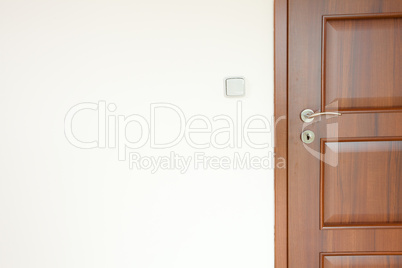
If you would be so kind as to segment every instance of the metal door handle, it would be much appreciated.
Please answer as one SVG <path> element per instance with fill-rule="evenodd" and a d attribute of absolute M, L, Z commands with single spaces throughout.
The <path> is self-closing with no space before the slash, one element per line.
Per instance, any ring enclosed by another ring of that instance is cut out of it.
<path fill-rule="evenodd" d="M 302 111 L 301 116 L 302 121 L 307 122 L 312 122 L 316 116 L 317 117 L 323 115 L 328 115 L 341 116 L 342 114 L 338 112 L 316 112 L 316 114 L 313 110 L 309 109 L 306 109 Z"/>

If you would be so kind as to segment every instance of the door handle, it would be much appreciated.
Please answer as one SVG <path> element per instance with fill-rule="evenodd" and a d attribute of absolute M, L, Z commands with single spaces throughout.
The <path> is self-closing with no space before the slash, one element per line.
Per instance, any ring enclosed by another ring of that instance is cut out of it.
<path fill-rule="evenodd" d="M 308 123 L 313 121 L 315 117 L 322 116 L 322 115 L 326 115 L 341 116 L 342 114 L 338 112 L 316 112 L 316 114 L 313 110 L 309 109 L 306 109 L 302 111 L 301 116 L 302 121 L 306 122 Z"/>

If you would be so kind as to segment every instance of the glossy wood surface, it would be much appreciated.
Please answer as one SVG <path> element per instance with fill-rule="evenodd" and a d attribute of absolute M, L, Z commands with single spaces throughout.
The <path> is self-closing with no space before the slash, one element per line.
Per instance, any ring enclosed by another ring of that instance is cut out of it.
<path fill-rule="evenodd" d="M 323 25 L 323 35 L 324 39 L 323 50 L 324 71 L 323 76 L 324 85 L 323 92 L 325 99 L 324 105 L 326 110 L 337 110 L 342 111 L 349 110 L 392 109 L 402 109 L 402 45 L 402 18 L 392 14 L 378 14 L 370 16 L 326 16 Z"/>
<path fill-rule="evenodd" d="M 350 171 L 340 170 L 336 171 L 343 176 L 338 181 L 346 182 L 346 176 L 357 178 L 356 182 L 348 182 L 355 192 L 350 194 L 350 201 L 346 198 L 339 201 L 344 203 L 332 207 L 332 213 L 340 213 L 337 219 L 331 218 L 336 225 L 357 225 L 330 229 L 321 228 L 321 139 L 389 139 L 402 140 L 402 113 L 399 106 L 398 94 L 402 92 L 399 75 L 400 71 L 400 52 L 401 44 L 400 17 L 402 13 L 402 0 L 288 0 L 288 7 L 288 192 L 288 237 L 287 264 L 276 268 L 319 268 L 322 264 L 320 257 L 323 253 L 350 254 L 348 258 L 339 258 L 334 267 L 399 267 L 400 258 L 396 260 L 396 264 L 386 264 L 385 257 L 379 257 L 374 253 L 383 252 L 402 252 L 402 228 L 383 228 L 379 225 L 400 223 L 400 194 L 395 193 L 395 188 L 383 186 L 379 187 L 378 203 L 372 212 L 365 202 L 374 202 L 373 191 L 365 187 L 356 187 L 363 181 L 369 167 L 363 161 L 373 161 L 374 156 L 360 148 L 358 155 L 343 155 L 344 159 L 353 159 L 357 162 L 353 166 L 343 165 Z M 338 118 L 319 118 L 312 123 L 306 124 L 300 120 L 300 112 L 307 108 L 319 111 L 326 106 L 325 97 L 322 93 L 329 75 L 343 80 L 337 81 L 329 79 L 330 87 L 325 89 L 327 96 L 335 96 L 345 101 L 338 102 L 345 114 Z M 368 175 L 372 187 L 380 184 L 379 178 L 385 183 L 397 185 L 400 169 L 391 165 L 399 162 L 398 142 L 392 142 L 387 157 L 394 157 L 394 160 L 381 159 L 383 166 L 370 166 L 373 174 L 383 174 L 384 178 Z M 323 25 L 325 16 L 334 16 L 349 17 L 338 20 L 335 26 L 340 30 L 340 41 L 334 40 L 329 47 L 333 50 L 323 53 Z M 300 133 L 307 128 L 316 134 L 316 140 L 307 147 L 300 141 Z M 338 67 L 331 67 L 331 74 L 325 73 L 325 57 L 332 53 L 338 55 L 331 58 Z M 352 256 L 362 252 L 368 252 L 377 258 L 361 260 Z M 379 53 L 371 54 L 365 60 L 367 64 L 362 65 L 360 58 L 381 44 Z M 396 19 L 372 19 L 373 14 L 391 16 Z M 369 16 L 357 24 L 350 17 Z M 339 192 L 340 186 L 334 184 L 325 191 L 335 190 Z M 389 216 L 379 212 L 381 207 L 390 210 Z M 386 38 L 377 41 L 375 31 Z M 352 202 L 353 195 L 356 200 L 353 207 L 345 202 Z M 365 28 L 359 33 L 351 31 L 360 27 Z M 362 215 L 364 211 L 375 214 L 375 216 Z M 371 83 L 360 80 L 364 78 L 373 79 Z M 357 176 L 349 176 L 348 172 L 354 172 Z M 395 64 L 390 64 L 392 55 Z M 359 43 L 359 49 L 352 46 Z M 378 26 L 374 20 L 383 24 Z M 365 42 L 371 38 L 375 41 Z M 332 220 L 328 217 L 327 224 Z M 363 94 L 368 94 L 366 100 Z M 333 179 L 335 174 L 329 174 Z"/>
<path fill-rule="evenodd" d="M 402 268 L 402 255 L 398 253 L 377 253 L 374 252 L 357 255 L 322 255 L 322 264 L 321 268 Z"/>
<path fill-rule="evenodd" d="M 275 0 L 275 50 L 275 94 L 274 98 L 275 104 L 275 155 L 276 159 L 282 158 L 287 161 L 287 120 L 287 33 L 287 0 Z M 287 225 L 287 181 L 287 162 L 286 166 L 282 168 L 275 168 L 275 267 L 288 267 L 288 243 L 287 234 L 288 230 Z"/>
<path fill-rule="evenodd" d="M 345 139 L 347 140 L 322 141 L 321 149 L 325 159 L 321 166 L 321 214 L 322 228 L 341 227 L 351 227 L 402 228 L 402 139 L 379 139 L 363 140 Z"/>

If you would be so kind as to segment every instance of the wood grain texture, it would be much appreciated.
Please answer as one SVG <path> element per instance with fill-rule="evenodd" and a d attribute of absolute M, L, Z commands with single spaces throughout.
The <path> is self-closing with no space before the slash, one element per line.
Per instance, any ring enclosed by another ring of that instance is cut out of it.
<path fill-rule="evenodd" d="M 388 14 L 358 15 L 354 16 L 325 16 L 323 22 L 323 70 L 322 74 L 323 84 L 323 109 L 345 111 L 378 109 L 376 110 L 402 109 L 402 45 L 402 14 L 390 13 Z"/>
<path fill-rule="evenodd" d="M 324 159 L 321 166 L 321 209 L 322 213 L 321 220 L 323 228 L 343 227 L 366 228 L 402 228 L 402 137 L 398 138 L 372 139 L 351 139 L 332 141 L 322 140 L 321 148 Z"/>
<path fill-rule="evenodd" d="M 382 253 L 374 252 L 367 253 L 363 253 L 357 254 L 352 253 L 348 254 L 322 254 L 322 263 L 321 268 L 402 268 L 402 254 L 397 252 L 386 252 Z"/>
<path fill-rule="evenodd" d="M 275 49 L 275 75 L 274 73 L 275 81 L 274 99 L 275 105 L 275 153 L 276 159 L 283 158 L 287 162 L 287 138 L 288 134 L 287 129 L 287 0 L 275 0 L 275 9 L 274 13 L 275 31 L 274 41 Z M 280 268 L 288 267 L 287 258 L 288 246 L 287 241 L 287 189 L 288 185 L 287 178 L 287 165 L 283 168 L 275 168 L 275 267 Z"/>
<path fill-rule="evenodd" d="M 310 124 L 306 124 L 300 120 L 300 112 L 307 108 L 319 111 L 326 105 L 322 101 L 322 67 L 323 21 L 324 16 L 366 16 L 372 14 L 402 13 L 402 1 L 385 0 L 288 0 L 288 167 L 288 268 L 320 268 L 320 253 L 326 252 L 336 254 L 347 252 L 356 255 L 362 252 L 393 252 L 402 252 L 402 228 L 356 228 L 320 229 L 320 199 L 321 139 L 339 137 L 339 139 L 383 139 L 391 137 L 402 137 L 402 112 L 397 109 L 390 109 L 385 113 L 384 106 L 377 95 L 373 97 L 379 99 L 366 107 L 362 105 L 338 118 L 319 118 Z M 308 128 L 316 133 L 316 140 L 306 147 L 300 140 L 300 133 Z M 367 82 L 357 80 L 367 75 L 356 69 L 356 75 L 347 76 L 348 85 L 362 85 Z M 358 51 L 351 47 L 344 47 L 340 54 L 347 63 L 354 56 L 346 54 Z M 376 66 L 374 62 L 364 66 L 369 73 L 374 73 Z M 368 53 L 371 44 L 362 42 L 361 52 Z M 366 21 L 367 30 L 377 27 Z M 385 106 L 395 108 L 398 104 L 388 102 Z M 345 40 L 352 37 L 347 36 L 346 30 L 342 30 Z M 391 92 L 400 92 L 400 87 L 394 87 Z M 348 27 L 357 27 L 355 23 L 350 21 Z M 384 81 L 383 86 L 391 85 L 391 81 Z M 387 68 L 394 74 L 401 71 Z M 398 36 L 400 31 L 392 30 Z M 383 56 L 389 52 L 380 51 Z M 397 56 L 395 48 L 392 53 Z M 393 76 L 394 82 L 399 79 Z M 348 89 L 353 91 L 356 86 Z M 377 59 L 369 58 L 372 62 Z M 397 47 L 402 47 L 398 42 Z M 351 45 L 345 42 L 345 46 Z M 360 159 L 367 157 L 362 155 Z"/>

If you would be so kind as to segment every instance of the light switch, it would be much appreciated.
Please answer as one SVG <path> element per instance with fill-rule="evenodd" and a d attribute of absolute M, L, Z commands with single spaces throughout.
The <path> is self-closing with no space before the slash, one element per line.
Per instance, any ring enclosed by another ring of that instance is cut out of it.
<path fill-rule="evenodd" d="M 244 78 L 227 78 L 225 82 L 226 90 L 226 95 L 229 96 L 243 96 L 245 93 L 245 82 Z"/>

